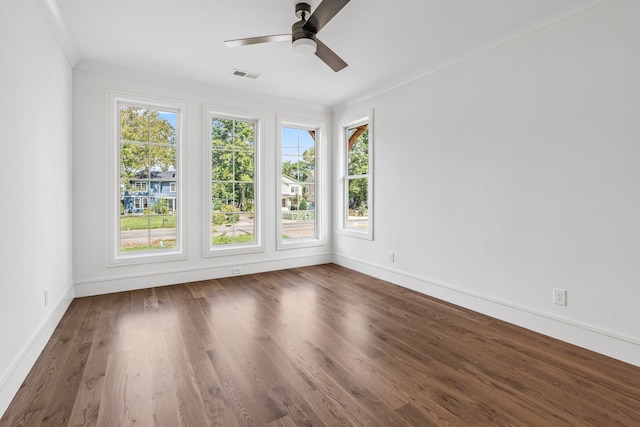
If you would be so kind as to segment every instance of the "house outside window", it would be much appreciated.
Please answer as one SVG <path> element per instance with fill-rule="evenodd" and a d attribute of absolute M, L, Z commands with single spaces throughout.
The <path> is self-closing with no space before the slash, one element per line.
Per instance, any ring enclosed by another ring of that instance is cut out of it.
<path fill-rule="evenodd" d="M 180 166 L 182 104 L 143 97 L 137 98 L 113 92 L 109 94 L 112 110 L 111 120 L 114 152 L 110 160 L 117 175 L 112 182 L 117 203 L 112 203 L 114 216 L 112 221 L 110 263 L 129 263 L 155 261 L 169 258 L 182 257 L 181 220 L 176 200 L 180 198 L 179 172 Z M 167 200 L 170 195 L 174 201 Z M 171 186 L 176 191 L 170 192 Z"/>
<path fill-rule="evenodd" d="M 259 169 L 260 162 L 259 155 L 261 125 L 262 117 L 248 113 L 231 113 L 208 106 L 205 110 L 206 117 L 208 180 L 206 199 L 206 229 L 208 229 L 205 254 L 210 255 L 220 255 L 234 252 L 243 253 L 263 250 L 260 228 L 261 219 Z"/>
<path fill-rule="evenodd" d="M 284 249 L 323 244 L 320 226 L 322 203 L 318 179 L 321 163 L 320 158 L 323 123 L 291 118 L 279 117 L 279 135 L 278 153 L 281 191 L 279 195 L 281 202 L 277 204 L 280 208 L 278 224 L 278 249 Z"/>

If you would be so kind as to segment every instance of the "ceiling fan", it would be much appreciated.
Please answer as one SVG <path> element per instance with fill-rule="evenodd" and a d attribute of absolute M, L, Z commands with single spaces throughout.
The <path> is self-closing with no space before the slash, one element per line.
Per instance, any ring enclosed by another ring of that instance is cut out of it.
<path fill-rule="evenodd" d="M 350 0 L 323 0 L 317 7 L 312 15 L 310 12 L 311 8 L 310 4 L 303 2 L 296 4 L 295 9 L 295 16 L 301 20 L 294 23 L 291 30 L 291 34 L 282 34 L 245 38 L 241 39 L 227 40 L 224 43 L 229 47 L 233 47 L 272 42 L 288 41 L 292 42 L 293 48 L 296 52 L 307 55 L 314 54 L 323 61 L 336 72 L 340 71 L 348 64 L 315 36 Z"/>

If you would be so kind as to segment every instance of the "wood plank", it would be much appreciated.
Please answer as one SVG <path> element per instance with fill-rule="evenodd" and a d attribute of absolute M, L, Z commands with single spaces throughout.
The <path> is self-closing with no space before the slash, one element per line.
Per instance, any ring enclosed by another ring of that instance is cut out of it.
<path fill-rule="evenodd" d="M 114 317 L 118 306 L 118 295 L 111 294 L 98 298 L 92 298 L 90 309 L 97 313 L 99 327 L 96 331 L 81 381 L 81 385 L 70 416 L 69 425 L 80 426 L 96 426 L 101 400 L 107 360 L 112 337 Z"/>
<path fill-rule="evenodd" d="M 0 421 L 0 426 L 7 425 L 40 425 L 41 420 L 45 413 L 51 413 L 53 395 L 56 386 L 61 380 L 60 378 L 69 365 L 74 365 L 76 360 L 70 353 L 74 347 L 75 339 L 78 334 L 90 303 L 86 300 L 74 300 L 70 306 L 35 364 Z"/>
<path fill-rule="evenodd" d="M 335 265 L 328 264 L 266 273 L 209 280 L 74 300 L 0 422 L 0 426 L 76 425 L 81 426 L 118 425 L 271 426 L 389 426 L 486 425 L 640 425 L 640 368 L 635 367 Z"/>
<path fill-rule="evenodd" d="M 171 366 L 171 371 L 165 371 L 165 378 L 161 383 L 168 383 L 171 387 L 171 393 L 176 396 L 176 415 L 183 425 L 209 425 L 209 415 L 202 397 L 190 358 L 189 337 L 184 330 L 189 327 L 183 324 L 182 310 L 179 300 L 175 296 L 176 286 L 171 286 L 157 289 L 158 304 L 161 308 L 160 315 L 166 351 L 167 367 Z M 187 287 L 178 287 L 183 292 L 188 292 Z"/>

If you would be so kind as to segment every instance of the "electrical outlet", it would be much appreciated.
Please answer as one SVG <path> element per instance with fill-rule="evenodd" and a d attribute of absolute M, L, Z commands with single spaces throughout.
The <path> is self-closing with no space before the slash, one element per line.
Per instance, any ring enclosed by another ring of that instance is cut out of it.
<path fill-rule="evenodd" d="M 389 251 L 387 255 L 387 258 L 389 262 L 394 262 L 395 256 L 394 252 L 393 251 Z"/>
<path fill-rule="evenodd" d="M 47 306 L 49 301 L 48 289 L 45 289 L 44 292 L 44 305 Z"/>
<path fill-rule="evenodd" d="M 237 266 L 236 267 L 232 267 L 232 274 L 237 275 L 237 274 L 241 274 L 241 267 Z"/>
<path fill-rule="evenodd" d="M 568 305 L 567 304 L 567 289 L 553 288 L 553 303 L 556 304 L 564 306 Z"/>

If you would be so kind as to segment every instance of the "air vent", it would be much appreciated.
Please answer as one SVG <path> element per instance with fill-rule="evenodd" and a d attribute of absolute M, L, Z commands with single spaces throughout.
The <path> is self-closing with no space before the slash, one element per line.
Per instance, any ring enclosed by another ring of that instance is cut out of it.
<path fill-rule="evenodd" d="M 232 74 L 239 77 L 243 77 L 251 79 L 257 79 L 260 75 L 260 74 L 234 69 L 232 72 Z"/>

